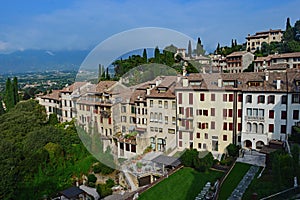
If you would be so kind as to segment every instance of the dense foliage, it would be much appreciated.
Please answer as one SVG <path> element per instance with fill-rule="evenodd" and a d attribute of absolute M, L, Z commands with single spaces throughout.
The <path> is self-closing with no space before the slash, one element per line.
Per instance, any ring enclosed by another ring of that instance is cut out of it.
<path fill-rule="evenodd" d="M 0 175 L 1 179 L 0 190 L 0 199 L 39 199 L 45 195 L 50 196 L 56 192 L 64 189 L 70 186 L 74 180 L 71 178 L 80 177 L 81 173 L 86 173 L 95 159 L 91 157 L 82 144 L 78 136 L 73 122 L 61 124 L 48 123 L 45 109 L 34 100 L 29 100 L 18 104 L 8 112 L 0 116 L 0 169 L 1 167 Z"/>
<path fill-rule="evenodd" d="M 227 151 L 229 156 L 233 157 L 237 157 L 239 154 L 239 147 L 237 145 L 233 144 L 229 144 L 226 148 Z"/>
<path fill-rule="evenodd" d="M 148 58 L 146 49 L 143 50 L 143 56 L 137 55 L 132 55 L 130 56 L 126 59 L 120 59 L 113 62 L 115 73 L 115 77 L 119 78 L 120 77 L 121 77 L 132 69 L 138 66 L 154 63 L 156 64 L 160 64 L 168 66 L 173 69 L 174 69 L 179 73 L 183 72 L 182 71 L 182 64 L 180 63 L 181 59 L 175 59 L 174 56 L 176 52 L 177 48 L 173 45 L 172 45 L 165 47 L 162 52 L 161 52 L 159 48 L 157 46 L 154 50 L 154 57 Z M 192 63 L 188 63 L 188 65 L 187 69 L 188 73 L 194 73 L 199 72 L 199 69 Z M 202 43 L 198 44 L 198 50 L 196 50 L 196 52 L 205 53 L 203 49 Z"/>
<path fill-rule="evenodd" d="M 213 159 L 214 161 L 213 154 L 212 156 L 211 152 L 207 153 L 203 158 L 199 158 L 199 152 L 195 149 L 189 149 L 184 152 L 180 159 L 183 165 L 187 167 L 191 167 L 196 169 L 197 170 L 202 172 L 207 171 L 210 169 L 213 164 Z"/>

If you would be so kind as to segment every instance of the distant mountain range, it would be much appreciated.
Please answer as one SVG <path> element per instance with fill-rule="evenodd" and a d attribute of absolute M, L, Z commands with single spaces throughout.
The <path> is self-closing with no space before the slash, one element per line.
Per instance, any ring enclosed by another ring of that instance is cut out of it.
<path fill-rule="evenodd" d="M 49 70 L 78 70 L 81 64 L 90 51 L 91 50 L 81 50 L 59 51 L 37 50 L 26 50 L 22 51 L 18 51 L 8 54 L 0 54 L 0 74 L 20 73 L 31 72 L 36 72 L 41 71 L 43 72 Z"/>

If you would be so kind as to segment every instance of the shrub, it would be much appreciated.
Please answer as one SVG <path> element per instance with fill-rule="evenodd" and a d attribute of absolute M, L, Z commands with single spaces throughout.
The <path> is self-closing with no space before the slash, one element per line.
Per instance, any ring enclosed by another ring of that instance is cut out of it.
<path fill-rule="evenodd" d="M 180 159 L 183 165 L 187 167 L 194 167 L 195 162 L 199 162 L 194 160 L 196 159 L 200 159 L 198 157 L 198 151 L 195 149 L 189 149 L 187 150 L 183 153 L 183 154 Z"/>
<path fill-rule="evenodd" d="M 103 198 L 107 196 L 112 194 L 112 190 L 111 188 L 106 185 L 108 184 L 99 184 L 97 187 L 97 191 L 101 198 Z"/>
<path fill-rule="evenodd" d="M 94 183 L 97 181 L 97 177 L 93 174 L 89 174 L 88 177 L 88 182 L 91 183 L 89 182 Z"/>
<path fill-rule="evenodd" d="M 93 169 L 94 173 L 100 173 L 105 175 L 110 174 L 115 171 L 114 170 L 114 169 L 111 168 L 101 163 L 97 163 L 99 164 L 94 165 Z"/>
<path fill-rule="evenodd" d="M 236 157 L 239 155 L 239 147 L 237 145 L 233 144 L 229 144 L 226 148 L 229 155 L 229 156 Z"/>
<path fill-rule="evenodd" d="M 225 159 L 220 161 L 221 166 L 222 165 L 229 166 L 233 163 L 233 158 L 231 157 L 229 157 Z"/>
<path fill-rule="evenodd" d="M 106 183 L 107 187 L 112 188 L 115 184 L 114 180 L 110 179 L 109 179 L 105 181 L 107 182 Z"/>

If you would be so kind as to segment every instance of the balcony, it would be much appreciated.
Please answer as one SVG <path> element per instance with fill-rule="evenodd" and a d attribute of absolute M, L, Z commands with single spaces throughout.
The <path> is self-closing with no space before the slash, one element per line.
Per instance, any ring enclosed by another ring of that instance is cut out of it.
<path fill-rule="evenodd" d="M 192 132 L 195 130 L 191 127 L 187 128 L 188 127 L 179 126 L 179 131 L 185 131 Z"/>
<path fill-rule="evenodd" d="M 264 117 L 262 116 L 245 116 L 245 120 L 248 121 L 253 121 L 264 122 Z"/>

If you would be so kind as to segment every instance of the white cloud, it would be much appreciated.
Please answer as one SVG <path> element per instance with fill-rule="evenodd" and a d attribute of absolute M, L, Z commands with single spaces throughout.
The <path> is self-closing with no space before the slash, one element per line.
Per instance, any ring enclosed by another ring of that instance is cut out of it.
<path fill-rule="evenodd" d="M 249 2 L 233 0 L 225 1 L 210 1 L 206 0 L 198 1 L 182 1 L 178 0 L 170 1 L 141 1 L 135 0 L 129 1 L 108 1 L 88 0 L 86 1 L 75 1 L 73 5 L 68 8 L 53 11 L 49 13 L 30 17 L 26 17 L 23 21 L 12 23 L 12 25 L 0 25 L 0 37 L 4 41 L 8 41 L 11 47 L 17 48 L 34 48 L 55 50 L 60 49 L 88 49 L 95 46 L 102 41 L 115 34 L 129 29 L 141 27 L 158 27 L 174 29 L 190 36 L 195 39 L 200 36 L 205 48 L 213 50 L 218 42 L 222 44 L 230 44 L 231 38 L 236 38 L 240 42 L 244 42 L 246 34 L 265 29 L 274 28 L 284 28 L 285 19 L 289 16 L 295 20 L 298 14 L 299 1 L 293 1 L 281 2 L 276 0 L 271 4 L 258 1 Z M 0 50 L 4 50 L 4 44 Z"/>

